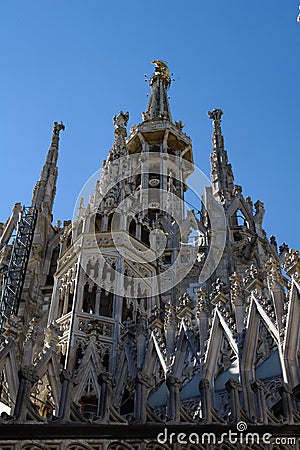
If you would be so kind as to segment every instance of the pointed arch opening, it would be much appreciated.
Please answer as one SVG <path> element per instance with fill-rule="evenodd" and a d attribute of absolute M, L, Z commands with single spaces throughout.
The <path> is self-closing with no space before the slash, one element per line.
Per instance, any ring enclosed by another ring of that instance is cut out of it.
<path fill-rule="evenodd" d="M 95 314 L 96 297 L 97 291 L 97 286 L 95 285 L 94 284 L 91 288 L 90 286 L 88 282 L 84 285 L 83 298 L 82 311 L 91 314 Z"/>
<path fill-rule="evenodd" d="M 35 406 L 40 416 L 46 419 L 46 418 L 50 417 L 56 413 L 55 399 L 54 399 L 52 386 L 49 378 L 49 374 L 46 372 L 40 379 L 33 387 L 30 397 L 32 402 Z"/>
<path fill-rule="evenodd" d="M 242 211 L 241 209 L 238 209 L 232 214 L 231 219 L 231 226 L 234 227 L 249 227 L 249 225 L 245 215 Z"/>
<path fill-rule="evenodd" d="M 98 213 L 97 212 L 95 218 L 94 227 L 95 233 L 98 233 L 102 231 L 102 214 Z"/>
<path fill-rule="evenodd" d="M 98 413 L 99 408 L 100 390 L 97 380 L 97 375 L 94 367 L 92 364 L 91 368 L 87 374 L 84 384 L 84 388 L 78 401 L 79 406 L 81 414 L 87 419 L 93 419 Z"/>
<path fill-rule="evenodd" d="M 52 252 L 50 265 L 48 274 L 46 280 L 46 284 L 49 285 L 53 285 L 54 283 L 54 273 L 56 272 L 57 266 L 57 261 L 59 256 L 60 250 L 60 245 L 57 245 L 53 250 Z"/>
<path fill-rule="evenodd" d="M 114 297 L 112 292 L 105 291 L 104 289 L 101 289 L 100 295 L 99 314 L 101 316 L 108 317 L 112 317 L 113 313 L 113 299 Z"/>

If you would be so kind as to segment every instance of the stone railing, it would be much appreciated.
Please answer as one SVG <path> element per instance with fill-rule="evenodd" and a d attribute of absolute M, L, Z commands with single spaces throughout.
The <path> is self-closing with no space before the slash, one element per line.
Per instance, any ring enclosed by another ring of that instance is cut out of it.
<path fill-rule="evenodd" d="M 56 320 L 57 325 L 59 326 L 59 330 L 62 334 L 62 336 L 63 336 L 69 332 L 71 323 L 71 312 L 70 312 Z"/>
<path fill-rule="evenodd" d="M 76 321 L 75 328 L 76 332 L 81 332 L 87 334 L 93 333 L 94 332 L 98 335 L 106 338 L 107 339 L 112 340 L 113 338 L 115 321 L 113 319 L 102 316 L 95 315 L 91 315 L 87 313 L 76 313 Z"/>
<path fill-rule="evenodd" d="M 76 318 L 74 324 L 74 332 L 78 333 L 92 334 L 94 331 L 97 335 L 105 337 L 107 339 L 112 340 L 113 338 L 115 321 L 113 319 L 102 316 L 87 314 L 89 313 L 77 313 Z M 66 335 L 70 331 L 71 323 L 71 312 L 56 320 L 57 324 L 61 333 L 61 339 L 64 339 Z"/>

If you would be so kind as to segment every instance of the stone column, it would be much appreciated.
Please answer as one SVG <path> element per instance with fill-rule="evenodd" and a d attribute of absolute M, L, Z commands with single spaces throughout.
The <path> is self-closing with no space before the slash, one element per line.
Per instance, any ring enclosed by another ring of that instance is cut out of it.
<path fill-rule="evenodd" d="M 64 297 L 64 301 L 62 315 L 65 315 L 67 312 L 68 307 L 69 295 L 69 288 L 66 288 L 65 296 Z"/>
<path fill-rule="evenodd" d="M 147 413 L 146 409 L 147 403 L 147 393 L 148 389 L 152 386 L 152 381 L 150 377 L 145 373 L 140 371 L 141 372 L 137 372 L 136 380 L 135 397 L 135 417 L 137 418 L 138 422 L 145 423 L 147 418 Z"/>
<path fill-rule="evenodd" d="M 103 215 L 101 225 L 101 230 L 102 232 L 106 232 L 107 231 L 108 223 L 108 217 L 107 215 Z"/>
<path fill-rule="evenodd" d="M 207 292 L 203 288 L 199 288 L 197 292 L 198 301 L 196 307 L 196 318 L 199 331 L 199 335 L 200 345 L 199 344 L 200 352 L 200 356 L 202 360 L 204 359 L 206 342 L 208 338 L 208 331 L 209 303 Z"/>
<path fill-rule="evenodd" d="M 201 395 L 201 405 L 203 418 L 206 423 L 211 423 L 212 421 L 212 403 L 211 392 L 210 381 L 207 379 L 201 379 L 200 384 L 199 382 L 199 387 Z"/>
<path fill-rule="evenodd" d="M 139 222 L 136 226 L 136 239 L 140 241 L 141 239 L 141 225 Z"/>
<path fill-rule="evenodd" d="M 101 288 L 99 285 L 97 288 L 95 302 L 95 315 L 99 315 L 100 306 L 100 302 Z"/>
<path fill-rule="evenodd" d="M 275 260 L 274 258 L 270 258 L 266 263 L 266 267 L 268 284 L 272 297 L 275 308 L 276 316 L 277 321 L 279 330 L 281 330 L 282 326 L 282 320 L 284 313 L 284 294 L 282 284 L 282 276 L 279 261 Z"/>
<path fill-rule="evenodd" d="M 167 415 L 168 419 L 175 423 L 180 423 L 180 391 L 182 387 L 182 384 L 178 378 L 171 374 L 167 376 L 166 382 L 168 390 L 167 411 Z"/>
<path fill-rule="evenodd" d="M 141 370 L 143 366 L 146 352 L 146 348 L 147 328 L 147 319 L 145 315 L 141 314 L 138 318 L 137 320 L 136 335 L 136 342 L 137 364 L 137 370 Z"/>
<path fill-rule="evenodd" d="M 240 335 L 242 333 L 244 326 L 244 318 L 245 314 L 244 303 L 244 296 L 243 291 L 242 280 L 240 276 L 235 272 L 230 277 L 231 296 L 231 300 L 234 307 L 236 322 L 237 331 Z"/>
<path fill-rule="evenodd" d="M 292 398 L 293 392 L 289 385 L 287 384 L 282 385 L 279 390 L 282 398 L 283 412 L 284 417 L 287 419 L 289 424 L 295 423 L 294 422 L 294 420 L 293 409 L 294 411 Z"/>
<path fill-rule="evenodd" d="M 225 386 L 230 395 L 231 418 L 231 419 L 234 423 L 240 421 L 241 417 L 241 409 L 240 405 L 239 394 L 242 390 L 242 388 L 241 384 L 231 377 L 226 383 Z"/>
<path fill-rule="evenodd" d="M 14 413 L 15 418 L 16 416 L 16 422 L 21 423 L 25 422 L 26 420 L 27 409 L 30 402 L 30 394 L 32 387 L 39 379 L 33 366 L 23 366 L 18 372 L 18 376 L 20 381 L 17 395 L 15 408 Z"/>
<path fill-rule="evenodd" d="M 60 279 L 55 277 L 54 280 L 52 299 L 50 303 L 49 313 L 48 318 L 48 327 L 52 321 L 62 315 L 62 311 L 60 311 L 60 305 L 62 301 L 61 298 L 59 290 L 60 280 Z"/>
<path fill-rule="evenodd" d="M 170 299 L 169 299 L 165 305 L 165 314 L 164 327 L 166 339 L 166 345 L 167 357 L 168 363 L 174 353 L 175 345 L 176 334 L 177 324 L 176 310 L 175 306 Z"/>
<path fill-rule="evenodd" d="M 58 416 L 60 421 L 68 421 L 70 417 L 70 412 L 71 396 L 73 384 L 73 378 L 71 372 L 65 369 L 63 369 L 60 375 L 60 377 L 62 384 L 61 396 L 60 400 Z"/>
<path fill-rule="evenodd" d="M 264 424 L 268 423 L 267 410 L 267 408 L 265 398 L 265 386 L 263 382 L 259 380 L 255 380 L 252 384 L 252 389 L 255 393 L 255 396 L 257 408 L 257 413 L 258 417 Z"/>
<path fill-rule="evenodd" d="M 32 358 L 34 350 L 34 347 L 37 339 L 39 323 L 39 318 L 35 317 L 30 321 L 24 342 L 24 350 L 22 363 L 24 367 L 29 367 L 32 362 Z"/>
<path fill-rule="evenodd" d="M 112 375 L 108 372 L 103 372 L 98 376 L 98 381 L 101 387 L 100 400 L 98 415 L 100 416 L 100 421 L 107 423 L 109 420 L 109 415 L 112 397 L 112 391 L 115 383 Z"/>

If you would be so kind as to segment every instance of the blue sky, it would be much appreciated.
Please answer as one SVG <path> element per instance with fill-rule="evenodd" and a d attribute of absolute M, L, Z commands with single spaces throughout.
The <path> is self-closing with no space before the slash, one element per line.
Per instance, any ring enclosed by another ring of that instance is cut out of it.
<path fill-rule="evenodd" d="M 78 193 L 91 174 L 99 168 L 113 142 L 113 115 L 121 110 L 130 112 L 129 126 L 141 122 L 141 112 L 145 110 L 149 89 L 144 80 L 144 74 L 151 75 L 153 68 L 149 61 L 158 58 L 167 61 L 175 79 L 169 92 L 173 119 L 185 122 L 185 131 L 192 137 L 195 163 L 209 176 L 209 156 L 211 148 L 211 123 L 206 112 L 215 107 L 223 108 L 223 132 L 236 183 L 242 185 L 244 194 L 263 201 L 266 207 L 265 226 L 268 235 L 275 234 L 279 245 L 284 241 L 292 247 L 300 248 L 299 224 L 300 218 L 298 183 L 299 178 L 300 26 L 296 20 L 300 2 L 295 0 L 236 0 L 138 1 L 62 0 L 58 2 L 10 0 L 1 4 L 0 24 L 1 66 L 0 76 L 1 162 L 0 220 L 5 221 L 15 202 L 30 203 L 32 190 L 41 170 L 50 141 L 53 121 L 64 121 L 67 129 L 61 134 L 58 187 L 54 211 L 55 219 L 65 220 L 71 218 Z"/>

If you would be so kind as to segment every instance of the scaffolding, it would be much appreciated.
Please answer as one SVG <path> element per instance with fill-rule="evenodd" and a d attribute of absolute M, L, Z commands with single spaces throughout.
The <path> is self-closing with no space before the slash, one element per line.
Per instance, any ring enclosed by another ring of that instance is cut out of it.
<path fill-rule="evenodd" d="M 0 304 L 0 332 L 2 336 L 4 325 L 12 315 L 17 315 L 19 308 L 26 270 L 30 254 L 33 239 L 37 216 L 37 211 L 35 206 L 27 207 L 23 206 L 23 207 L 16 231 L 16 236 L 14 242 L 10 260 L 4 280 Z"/>

